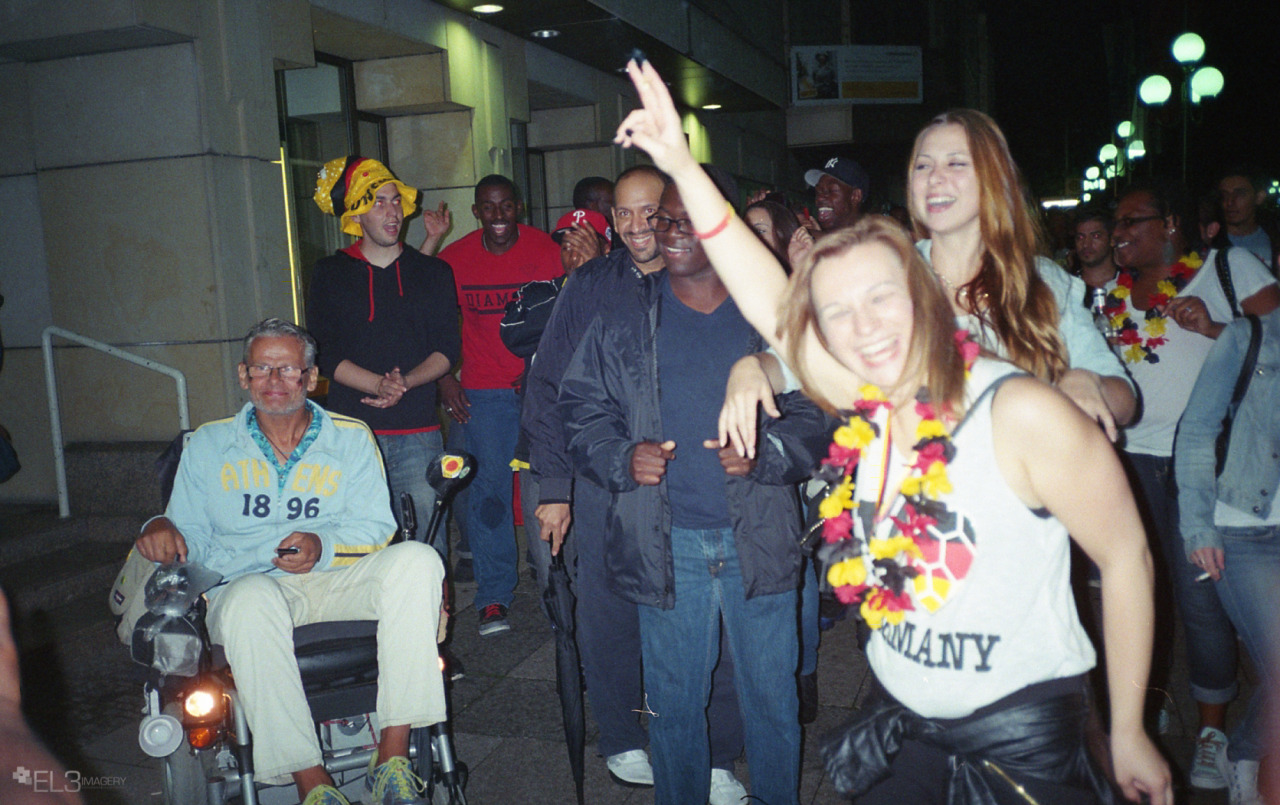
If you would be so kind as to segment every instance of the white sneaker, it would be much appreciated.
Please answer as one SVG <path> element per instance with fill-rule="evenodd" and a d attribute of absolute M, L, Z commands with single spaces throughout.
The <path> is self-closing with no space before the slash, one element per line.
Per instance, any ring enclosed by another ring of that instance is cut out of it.
<path fill-rule="evenodd" d="M 654 785 L 653 772 L 649 757 L 646 751 L 642 749 L 636 749 L 606 757 L 606 765 L 609 772 L 615 781 L 623 785 L 634 787 L 650 787 Z"/>
<path fill-rule="evenodd" d="M 1245 760 L 1232 762 L 1228 759 L 1225 743 L 1216 759 L 1216 767 L 1225 781 L 1230 805 L 1264 805 L 1257 786 L 1260 762 Z"/>
<path fill-rule="evenodd" d="M 1188 780 L 1191 786 L 1200 789 L 1219 790 L 1227 787 L 1227 781 L 1220 769 L 1218 761 L 1219 752 L 1224 758 L 1228 741 L 1226 735 L 1221 731 L 1212 727 L 1203 727 L 1197 738 Z"/>
<path fill-rule="evenodd" d="M 741 805 L 747 801 L 747 790 L 737 779 L 731 771 L 712 767 L 710 789 L 708 801 L 710 805 Z"/>

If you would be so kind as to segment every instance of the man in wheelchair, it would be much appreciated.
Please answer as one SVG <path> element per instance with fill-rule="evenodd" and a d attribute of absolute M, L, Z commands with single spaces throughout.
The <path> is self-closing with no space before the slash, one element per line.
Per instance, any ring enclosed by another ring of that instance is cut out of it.
<path fill-rule="evenodd" d="M 222 574 L 226 582 L 210 591 L 207 624 L 213 643 L 223 645 L 253 737 L 253 758 L 259 780 L 285 784 L 291 776 L 305 805 L 348 804 L 323 766 L 321 751 L 294 654 L 293 628 L 323 621 L 377 620 L 378 687 L 376 709 L 380 735 L 367 783 L 372 802 L 386 805 L 422 802 L 422 784 L 408 762 L 410 730 L 447 720 L 446 701 L 434 640 L 439 624 L 444 569 L 438 554 L 423 543 L 408 541 L 387 547 L 396 530 L 380 456 L 372 434 L 364 422 L 328 413 L 306 398 L 317 382 L 314 340 L 304 329 L 278 319 L 267 319 L 247 334 L 237 376 L 252 400 L 234 417 L 209 423 L 196 430 L 183 452 L 167 512 L 145 524 L 135 550 L 154 562 L 194 561 Z"/>

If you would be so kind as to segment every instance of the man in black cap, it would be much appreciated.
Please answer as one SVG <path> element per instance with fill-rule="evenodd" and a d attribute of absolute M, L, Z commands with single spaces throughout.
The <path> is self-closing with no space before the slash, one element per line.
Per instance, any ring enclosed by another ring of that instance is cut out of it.
<path fill-rule="evenodd" d="M 824 233 L 855 225 L 861 216 L 861 211 L 869 190 L 869 181 L 867 173 L 856 161 L 847 158 L 833 157 L 826 162 L 822 168 L 809 170 L 805 175 L 805 181 L 810 187 L 814 187 L 817 212 L 816 221 Z"/>

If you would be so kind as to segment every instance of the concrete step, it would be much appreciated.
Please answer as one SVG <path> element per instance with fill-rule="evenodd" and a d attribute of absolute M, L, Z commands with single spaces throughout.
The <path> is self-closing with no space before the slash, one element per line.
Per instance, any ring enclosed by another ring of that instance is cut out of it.
<path fill-rule="evenodd" d="M 130 545 L 111 541 L 83 541 L 0 567 L 0 582 L 15 611 L 24 615 L 53 608 L 93 591 L 101 591 L 101 606 L 107 607 L 107 592 L 123 564 Z"/>
<path fill-rule="evenodd" d="M 155 462 L 168 446 L 166 442 L 87 442 L 68 444 L 66 451 L 68 492 L 71 512 L 76 515 L 101 514 L 154 514 L 162 510 Z"/>
<path fill-rule="evenodd" d="M 115 515 L 85 516 L 60 519 L 54 507 L 0 506 L 0 584 L 9 598 L 17 615 L 28 615 L 62 605 L 78 596 L 98 595 L 105 607 L 107 592 L 146 518 L 141 515 Z"/>

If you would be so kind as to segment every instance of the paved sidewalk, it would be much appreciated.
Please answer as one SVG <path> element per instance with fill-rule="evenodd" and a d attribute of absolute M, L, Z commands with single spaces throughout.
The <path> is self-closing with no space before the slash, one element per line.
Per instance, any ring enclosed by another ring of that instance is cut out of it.
<path fill-rule="evenodd" d="M 511 613 L 512 631 L 482 639 L 476 632 L 476 613 L 470 605 L 475 585 L 459 585 L 451 646 L 465 665 L 466 677 L 452 686 L 453 725 L 458 755 L 471 769 L 467 797 L 471 805 L 573 803 L 573 791 L 555 691 L 554 638 L 540 610 L 532 582 L 522 566 L 520 584 Z M 159 803 L 159 762 L 145 756 L 137 746 L 141 677 L 116 639 L 105 605 L 107 585 L 88 590 L 68 604 L 19 616 L 18 633 L 23 650 L 24 690 L 29 718 L 59 756 L 87 782 L 83 792 L 88 802 L 115 805 Z M 867 668 L 855 645 L 853 623 L 845 620 L 823 635 L 819 666 L 820 711 L 817 722 L 806 729 L 801 794 L 802 803 L 842 803 L 822 774 L 815 746 L 817 737 L 847 719 L 865 691 Z M 619 787 L 608 777 L 603 761 L 594 754 L 595 728 L 588 709 L 586 777 L 586 802 L 602 805 L 652 803 L 652 790 Z M 1163 738 L 1178 763 L 1185 763 L 1190 751 L 1189 727 L 1176 722 L 1174 734 Z M 1227 802 L 1223 794 L 1199 792 L 1178 802 L 1209 805 Z M 1178 718 L 1190 724 L 1192 711 L 1184 695 L 1178 699 Z M 1185 690 L 1185 670 L 1180 671 L 1172 688 Z M 737 775 L 749 785 L 745 762 L 738 761 Z"/>

